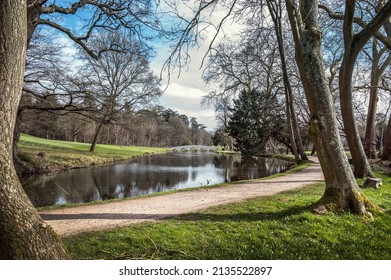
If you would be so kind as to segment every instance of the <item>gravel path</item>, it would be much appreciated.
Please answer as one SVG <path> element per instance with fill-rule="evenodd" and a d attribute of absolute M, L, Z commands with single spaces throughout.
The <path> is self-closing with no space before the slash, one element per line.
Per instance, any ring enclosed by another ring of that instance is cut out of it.
<path fill-rule="evenodd" d="M 302 171 L 271 179 L 262 180 L 238 184 L 233 184 L 229 186 L 218 188 L 200 189 L 191 191 L 179 192 L 165 195 L 120 201 L 102 204 L 82 206 L 78 207 L 44 211 L 39 212 L 43 219 L 54 228 L 59 235 L 72 235 L 89 231 L 93 231 L 128 225 L 134 223 L 146 221 L 151 221 L 195 211 L 218 205 L 242 201 L 250 198 L 262 196 L 269 196 L 283 191 L 297 189 L 318 182 L 322 182 L 324 178 L 319 164 L 317 158 L 310 158 L 315 162 L 310 166 Z"/>

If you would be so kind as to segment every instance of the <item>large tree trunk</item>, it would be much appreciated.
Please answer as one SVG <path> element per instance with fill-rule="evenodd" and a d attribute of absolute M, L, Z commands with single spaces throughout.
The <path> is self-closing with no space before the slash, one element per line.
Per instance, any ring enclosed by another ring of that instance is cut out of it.
<path fill-rule="evenodd" d="M 14 134 L 12 146 L 13 146 L 13 156 L 14 164 L 18 165 L 21 169 L 21 173 L 35 173 L 35 168 L 28 163 L 22 161 L 18 156 L 18 152 L 17 145 L 20 139 L 20 135 L 21 115 L 23 109 L 19 109 L 17 113 L 16 122 L 14 128 Z M 36 29 L 37 25 L 37 21 L 39 17 L 40 11 L 39 1 L 33 0 L 27 0 L 28 7 L 27 10 L 27 38 L 26 45 L 28 49 L 31 39 Z"/>
<path fill-rule="evenodd" d="M 310 133 L 317 149 L 318 155 L 325 179 L 326 185 L 325 193 L 322 197 L 313 207 L 314 211 L 320 212 L 329 211 L 339 211 L 343 210 L 358 214 L 367 214 L 366 206 L 372 205 L 367 198 L 362 194 L 357 184 L 344 151 L 341 141 L 337 125 L 336 115 L 334 109 L 331 96 L 323 67 L 323 60 L 321 50 L 321 39 L 323 35 L 318 26 L 318 1 L 314 0 L 300 1 L 300 7 L 291 0 L 286 0 L 287 7 L 289 18 L 294 36 L 297 61 L 306 96 L 309 106 L 311 116 L 310 125 Z"/>
<path fill-rule="evenodd" d="M 13 1 L 8 0 L 0 2 L 0 119 L 0 236 L 0 259 L 66 259 L 68 255 L 60 240 L 54 232 L 40 217 L 24 192 L 14 169 L 12 152 L 13 134 L 18 105 L 21 95 L 21 89 L 23 80 L 26 48 L 27 44 L 27 35 L 26 0 Z"/>

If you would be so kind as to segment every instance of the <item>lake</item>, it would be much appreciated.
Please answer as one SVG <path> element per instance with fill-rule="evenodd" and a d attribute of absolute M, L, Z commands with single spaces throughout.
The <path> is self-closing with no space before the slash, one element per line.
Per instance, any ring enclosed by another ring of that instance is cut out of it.
<path fill-rule="evenodd" d="M 53 174 L 34 176 L 22 179 L 22 185 L 33 204 L 38 207 L 40 206 L 57 205 L 71 203 L 79 203 L 120 198 L 135 197 L 154 193 L 216 184 L 220 183 L 259 178 L 286 171 L 290 167 L 290 163 L 282 160 L 267 158 L 259 158 L 255 159 L 243 158 L 239 155 L 227 155 L 210 152 L 180 152 L 145 156 L 126 162 L 122 162 L 105 166 L 96 166 L 78 169 L 73 169 Z"/>

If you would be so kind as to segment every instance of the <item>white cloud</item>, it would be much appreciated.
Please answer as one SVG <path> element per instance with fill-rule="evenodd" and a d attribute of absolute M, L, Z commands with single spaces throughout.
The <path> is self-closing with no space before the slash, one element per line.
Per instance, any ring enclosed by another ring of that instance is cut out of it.
<path fill-rule="evenodd" d="M 161 99 L 162 105 L 177 111 L 190 117 L 196 117 L 199 122 L 204 124 L 211 130 L 216 127 L 214 108 L 206 109 L 201 106 L 202 97 L 208 94 L 209 89 L 205 84 L 202 78 L 202 74 L 204 69 L 200 69 L 203 60 L 216 33 L 216 27 L 227 14 L 228 9 L 222 2 L 212 14 L 206 14 L 207 19 L 212 21 L 212 25 L 202 25 L 206 29 L 198 28 L 203 30 L 202 37 L 204 41 L 200 41 L 200 46 L 197 48 L 189 48 L 189 54 L 191 59 L 189 64 L 183 69 L 171 69 L 170 82 L 168 87 Z M 243 27 L 239 24 L 228 20 L 214 42 L 216 44 L 225 37 L 236 38 Z M 156 49 L 158 50 L 158 54 L 152 62 L 153 69 L 159 75 L 165 60 L 170 56 L 169 44 L 165 45 L 159 45 Z M 188 1 L 187 6 L 182 3 L 177 9 L 181 14 L 189 19 L 195 14 L 191 9 L 200 4 L 196 1 Z M 167 83 L 167 73 L 163 73 L 163 83 Z M 180 76 L 177 75 L 180 70 Z"/>
<path fill-rule="evenodd" d="M 208 130 L 213 130 L 215 127 L 215 113 L 213 109 L 206 109 L 201 107 L 202 97 L 207 93 L 201 89 L 184 85 L 178 84 L 178 81 L 169 85 L 161 99 L 163 106 L 170 108 L 178 113 L 187 115 L 189 117 L 196 117 L 198 122 L 204 124 Z"/>

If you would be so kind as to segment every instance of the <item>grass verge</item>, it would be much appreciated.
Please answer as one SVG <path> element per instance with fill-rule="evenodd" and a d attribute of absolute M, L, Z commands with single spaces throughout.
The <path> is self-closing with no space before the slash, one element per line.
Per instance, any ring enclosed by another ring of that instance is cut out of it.
<path fill-rule="evenodd" d="M 160 153 L 168 151 L 164 148 L 139 147 L 133 146 L 103 145 L 97 145 L 94 153 L 89 152 L 90 144 L 86 143 L 63 141 L 44 139 L 24 134 L 22 134 L 18 146 L 20 158 L 34 165 L 39 165 L 41 171 L 55 171 L 69 168 L 82 167 L 92 165 L 97 165 L 109 163 L 116 161 L 126 160 L 143 155 L 154 153 Z M 44 154 L 44 157 L 38 155 L 38 153 Z"/>
<path fill-rule="evenodd" d="M 221 206 L 152 223 L 144 223 L 108 231 L 90 233 L 64 238 L 64 241 L 73 257 L 77 259 L 323 259 L 391 259 L 391 253 L 391 178 L 383 174 L 379 174 L 383 179 L 384 186 L 377 190 L 363 189 L 364 193 L 376 204 L 385 210 L 374 212 L 375 220 L 367 221 L 357 216 L 346 213 L 338 214 L 314 215 L 305 208 L 320 198 L 324 189 L 324 184 L 317 184 L 301 190 L 282 193 L 274 196 L 252 199 L 245 202 Z"/>

